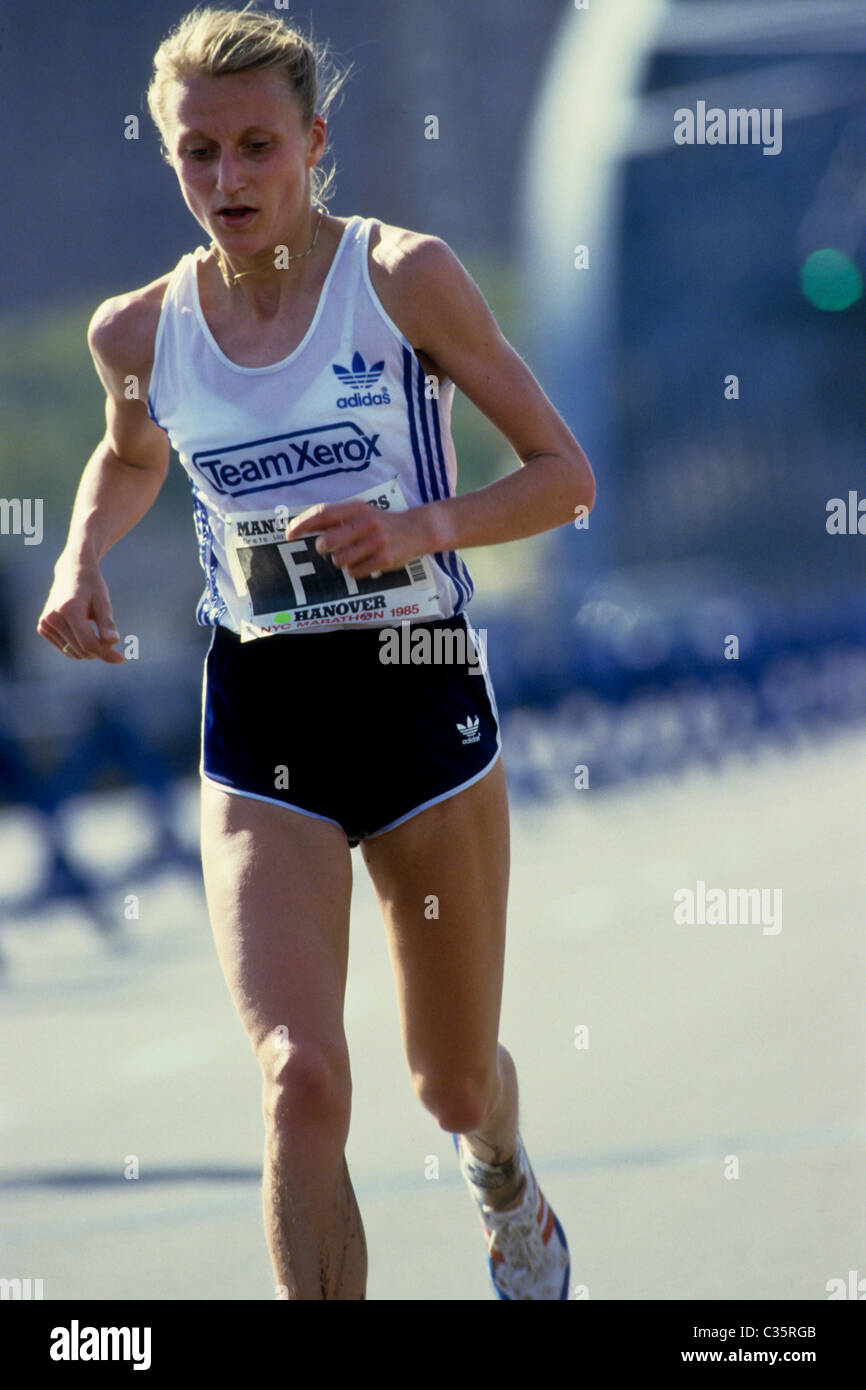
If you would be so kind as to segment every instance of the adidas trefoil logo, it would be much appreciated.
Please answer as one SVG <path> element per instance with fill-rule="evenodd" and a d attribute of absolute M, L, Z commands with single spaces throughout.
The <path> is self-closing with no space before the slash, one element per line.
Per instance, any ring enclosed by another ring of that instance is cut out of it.
<path fill-rule="evenodd" d="M 368 388 L 376 383 L 381 375 L 385 364 L 383 360 L 368 367 L 361 353 L 355 350 L 352 361 L 351 371 L 339 364 L 332 364 L 333 370 L 344 386 L 354 388 Z"/>
<path fill-rule="evenodd" d="M 480 717 L 469 715 L 465 724 L 458 721 L 456 726 L 463 736 L 462 741 L 463 746 L 480 741 Z"/>
<path fill-rule="evenodd" d="M 343 408 L 391 404 L 391 398 L 386 386 L 374 393 L 369 389 L 378 383 L 385 366 L 384 359 L 368 366 L 362 354 L 356 350 L 353 355 L 351 369 L 337 363 L 332 363 L 332 369 L 343 387 L 352 394 L 339 397 L 336 403 L 338 407 Z"/>

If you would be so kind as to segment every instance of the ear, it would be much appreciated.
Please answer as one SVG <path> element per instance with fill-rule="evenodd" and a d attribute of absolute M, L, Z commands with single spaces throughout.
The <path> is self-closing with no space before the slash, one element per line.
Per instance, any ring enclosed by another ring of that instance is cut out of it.
<path fill-rule="evenodd" d="M 316 113 L 311 123 L 308 140 L 307 167 L 314 167 L 320 160 L 325 150 L 327 142 L 327 124 L 322 116 Z"/>

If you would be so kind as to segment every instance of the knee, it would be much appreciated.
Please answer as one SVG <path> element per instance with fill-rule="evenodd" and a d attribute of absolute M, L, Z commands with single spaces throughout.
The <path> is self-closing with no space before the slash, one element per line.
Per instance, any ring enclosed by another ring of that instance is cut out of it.
<path fill-rule="evenodd" d="M 454 1133 L 467 1134 L 479 1130 L 498 1101 L 499 1083 L 496 1073 L 441 1075 L 424 1071 L 412 1073 L 412 1082 L 415 1093 L 443 1130 Z"/>
<path fill-rule="evenodd" d="M 267 1129 L 274 1131 L 298 1130 L 298 1128 L 337 1131 L 346 1139 L 348 1133 L 351 1102 L 351 1084 L 348 1059 L 316 1045 L 293 1042 L 284 1047 L 270 1040 L 258 1051 L 263 1073 L 263 1108 Z"/>

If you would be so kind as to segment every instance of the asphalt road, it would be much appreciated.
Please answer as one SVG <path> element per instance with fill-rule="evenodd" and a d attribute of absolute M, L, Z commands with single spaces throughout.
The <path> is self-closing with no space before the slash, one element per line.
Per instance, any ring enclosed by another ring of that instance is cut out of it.
<path fill-rule="evenodd" d="M 730 764 L 723 773 L 699 769 L 601 793 L 590 790 L 542 807 L 513 804 L 509 948 L 501 1036 L 517 1061 L 522 1093 L 522 1132 L 538 1178 L 570 1237 L 573 1295 L 594 1300 L 827 1299 L 827 1281 L 866 1269 L 866 1087 L 864 735 L 851 734 Z M 128 889 L 141 895 L 127 950 L 113 955 L 74 911 L 11 925 L 2 932 L 7 968 L 0 1032 L 2 1058 L 0 1276 L 42 1278 L 45 1298 L 269 1300 L 275 1296 L 260 1212 L 261 1117 L 258 1068 L 232 1007 L 213 951 L 200 882 L 168 875 Z M 491 1300 L 480 1225 L 456 1167 L 451 1141 L 414 1099 L 402 1055 L 387 950 L 363 861 L 356 851 L 347 1030 L 353 1060 L 354 1112 L 347 1154 L 368 1236 L 370 1300 Z M 781 890 L 782 923 L 677 923 L 673 895 L 701 880 L 710 888 Z M 89 806 L 86 833 L 96 854 L 125 833 L 123 806 Z M 27 825 L 9 816 L 0 827 L 7 876 L 24 853 Z M 133 1155 L 141 1176 L 123 1177 Z"/>

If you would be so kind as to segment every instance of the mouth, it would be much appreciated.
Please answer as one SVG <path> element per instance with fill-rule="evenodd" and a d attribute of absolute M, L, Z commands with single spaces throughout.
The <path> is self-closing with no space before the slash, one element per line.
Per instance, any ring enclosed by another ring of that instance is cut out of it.
<path fill-rule="evenodd" d="M 255 216 L 259 210 L 246 205 L 225 205 L 217 210 L 217 216 L 224 227 L 234 228 L 246 226 Z"/>

